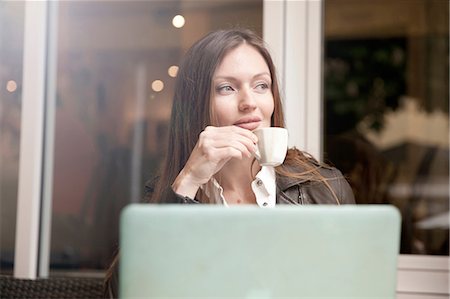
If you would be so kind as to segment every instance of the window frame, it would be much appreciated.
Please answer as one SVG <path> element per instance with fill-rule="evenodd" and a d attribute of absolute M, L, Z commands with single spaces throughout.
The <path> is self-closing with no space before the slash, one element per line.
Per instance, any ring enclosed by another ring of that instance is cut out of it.
<path fill-rule="evenodd" d="M 43 162 L 45 99 L 47 40 L 47 1 L 41 2 L 27 1 L 25 4 L 23 70 L 22 87 L 21 128 L 19 166 L 19 181 L 18 190 L 14 263 L 14 277 L 32 279 L 37 277 L 41 214 L 42 183 L 41 178 L 43 167 Z"/>

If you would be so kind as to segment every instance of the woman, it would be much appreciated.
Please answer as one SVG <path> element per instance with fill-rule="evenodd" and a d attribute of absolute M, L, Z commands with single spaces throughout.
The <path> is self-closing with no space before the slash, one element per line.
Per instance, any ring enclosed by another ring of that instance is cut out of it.
<path fill-rule="evenodd" d="M 340 172 L 335 168 L 320 164 L 310 156 L 294 148 L 288 150 L 284 163 L 278 167 L 260 166 L 254 155 L 257 137 L 251 132 L 257 128 L 270 127 L 285 127 L 275 67 L 263 41 L 255 34 L 248 30 L 223 30 L 211 33 L 193 45 L 187 53 L 178 73 L 173 104 L 167 156 L 161 175 L 155 183 L 147 183 L 146 188 L 146 200 L 153 203 L 211 203 L 227 205 L 256 204 L 265 208 L 281 204 L 333 204 L 354 203 L 354 198 L 350 186 Z M 115 285 L 118 276 L 113 274 L 116 268 L 114 263 L 109 272 L 106 286 L 110 296 L 116 296 Z"/>

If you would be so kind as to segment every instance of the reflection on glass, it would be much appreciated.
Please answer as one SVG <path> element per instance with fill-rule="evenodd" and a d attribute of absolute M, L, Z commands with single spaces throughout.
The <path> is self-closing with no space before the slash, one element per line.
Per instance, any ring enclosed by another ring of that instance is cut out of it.
<path fill-rule="evenodd" d="M 349 179 L 359 204 L 392 204 L 398 207 L 403 217 L 401 253 L 449 255 L 449 94 L 448 1 L 433 0 L 391 1 L 370 1 L 334 0 L 325 2 L 325 71 L 324 78 L 325 120 L 325 149 L 327 159 L 339 167 Z"/>
<path fill-rule="evenodd" d="M 262 0 L 239 1 L 221 0 L 214 1 L 59 1 L 57 99 L 53 191 L 53 205 L 51 247 L 51 270 L 105 269 L 109 264 L 118 242 L 118 225 L 119 213 L 123 206 L 132 201 L 140 201 L 145 181 L 154 177 L 165 150 L 166 139 L 177 67 L 184 52 L 196 40 L 211 30 L 239 25 L 251 28 L 262 34 Z M 171 25 L 174 15 L 182 15 L 186 22 L 180 29 Z M 160 79 L 160 86 L 153 90 L 151 83 Z"/>
<path fill-rule="evenodd" d="M 179 28 L 183 27 L 185 23 L 185 19 L 184 17 L 180 15 L 176 15 L 172 20 L 172 23 L 174 27 Z"/>
<path fill-rule="evenodd" d="M 0 237 L 0 273 L 4 274 L 12 272 L 14 257 L 15 237 L 17 198 L 20 143 L 21 103 L 21 98 L 22 94 L 21 89 L 23 60 L 22 62 L 23 50 L 24 26 L 24 3 L 21 1 L 16 2 L 10 1 L 2 1 L 0 5 L 0 78 L 1 85 L 0 88 Z"/>
<path fill-rule="evenodd" d="M 13 80 L 9 80 L 6 85 L 6 90 L 11 93 L 17 90 L 17 83 Z"/>
<path fill-rule="evenodd" d="M 168 72 L 169 76 L 175 78 L 177 76 L 178 70 L 179 69 L 178 66 L 170 66 L 168 70 Z"/>
<path fill-rule="evenodd" d="M 160 80 L 156 80 L 152 82 L 152 90 L 156 92 L 159 92 L 163 90 L 164 88 L 164 82 Z"/>

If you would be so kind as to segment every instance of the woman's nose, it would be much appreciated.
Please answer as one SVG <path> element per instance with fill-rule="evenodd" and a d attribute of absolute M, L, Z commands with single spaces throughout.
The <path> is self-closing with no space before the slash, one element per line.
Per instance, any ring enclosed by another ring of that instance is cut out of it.
<path fill-rule="evenodd" d="M 242 111 L 250 111 L 256 109 L 256 102 L 254 97 L 250 89 L 246 88 L 244 88 L 240 90 L 239 97 L 239 110 Z"/>

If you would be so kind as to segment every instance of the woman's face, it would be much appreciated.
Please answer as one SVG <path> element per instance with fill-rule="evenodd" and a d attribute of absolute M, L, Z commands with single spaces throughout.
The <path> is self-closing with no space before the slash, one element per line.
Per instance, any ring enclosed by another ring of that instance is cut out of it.
<path fill-rule="evenodd" d="M 254 48 L 246 44 L 242 44 L 225 55 L 222 61 L 217 68 L 212 79 L 211 101 L 213 112 L 213 125 L 218 126 L 224 126 L 235 125 L 249 130 L 253 130 L 260 127 L 270 127 L 271 123 L 271 119 L 274 109 L 274 101 L 271 89 L 271 76 L 270 71 L 262 55 Z"/>

